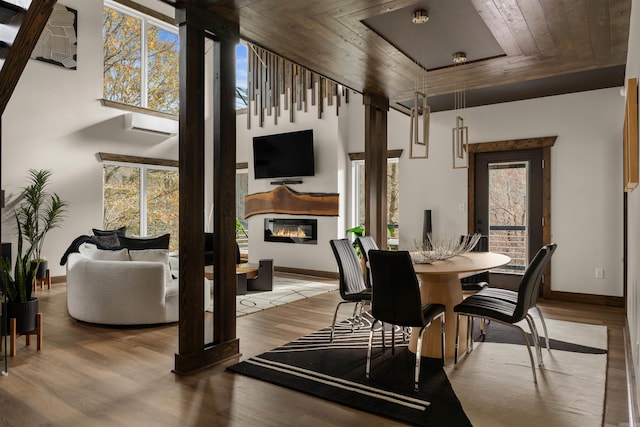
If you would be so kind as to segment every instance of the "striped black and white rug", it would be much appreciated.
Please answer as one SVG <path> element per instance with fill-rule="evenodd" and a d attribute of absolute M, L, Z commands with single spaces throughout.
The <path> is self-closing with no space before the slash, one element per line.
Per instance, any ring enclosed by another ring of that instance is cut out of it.
<path fill-rule="evenodd" d="M 551 352 L 544 351 L 544 368 L 538 368 L 538 385 L 533 384 L 528 355 L 517 332 L 511 328 L 493 323 L 489 325 L 486 341 L 476 343 L 474 351 L 462 360 L 455 369 L 450 361 L 443 367 L 440 359 L 423 358 L 421 362 L 421 390 L 413 392 L 414 355 L 408 351 L 400 333 L 396 333 L 396 354 L 392 356 L 390 346 L 391 332 L 387 332 L 387 349 L 383 351 L 380 331 L 375 334 L 371 378 L 365 380 L 365 363 L 371 318 L 366 315 L 364 326 L 353 331 L 344 321 L 337 327 L 334 341 L 329 343 L 329 328 L 318 331 L 275 349 L 229 367 L 231 371 L 283 386 L 358 409 L 417 425 L 440 426 L 599 426 L 602 422 L 606 368 L 606 327 L 547 320 L 551 338 Z"/>

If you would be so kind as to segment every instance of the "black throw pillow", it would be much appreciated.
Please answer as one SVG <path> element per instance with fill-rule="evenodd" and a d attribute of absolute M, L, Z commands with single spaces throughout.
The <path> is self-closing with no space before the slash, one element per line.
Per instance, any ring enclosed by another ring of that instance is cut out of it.
<path fill-rule="evenodd" d="M 170 235 L 169 233 L 156 237 L 151 237 L 147 238 L 141 237 L 134 237 L 118 236 L 120 243 L 121 247 L 133 250 L 156 249 L 169 249 Z"/>
<path fill-rule="evenodd" d="M 98 235 L 94 235 L 94 238 L 99 249 L 114 250 L 118 250 L 122 248 L 119 240 L 119 236 L 115 233 L 109 233 L 111 234 Z"/>
<path fill-rule="evenodd" d="M 119 236 L 125 236 L 126 232 L 126 226 L 125 226 L 120 227 L 120 228 L 112 230 L 101 230 L 93 228 L 92 230 L 95 237 L 96 236 L 102 236 L 111 235 L 115 234 Z"/>

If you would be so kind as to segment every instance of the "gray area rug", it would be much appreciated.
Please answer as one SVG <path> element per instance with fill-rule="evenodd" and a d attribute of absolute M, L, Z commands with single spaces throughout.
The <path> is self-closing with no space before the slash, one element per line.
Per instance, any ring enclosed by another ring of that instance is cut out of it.
<path fill-rule="evenodd" d="M 321 294 L 333 291 L 338 289 L 338 285 L 292 278 L 274 277 L 273 291 L 264 292 L 249 292 L 245 295 L 238 295 L 236 298 L 236 315 L 238 317 L 257 312 L 292 302 L 312 297 Z M 213 308 L 211 304 L 206 311 L 212 311 Z"/>

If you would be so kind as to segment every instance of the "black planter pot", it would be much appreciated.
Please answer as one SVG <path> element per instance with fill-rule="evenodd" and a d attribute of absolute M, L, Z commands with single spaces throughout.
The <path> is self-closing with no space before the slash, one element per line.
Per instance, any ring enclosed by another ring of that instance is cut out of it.
<path fill-rule="evenodd" d="M 21 334 L 35 330 L 37 326 L 37 315 L 39 307 L 39 302 L 38 298 L 34 297 L 25 303 L 11 302 L 6 302 L 6 310 L 7 316 L 3 316 L 5 312 L 3 310 L 2 327 L 2 335 L 8 335 L 9 331 L 9 324 L 8 319 L 12 318 L 16 318 L 16 331 Z"/>
<path fill-rule="evenodd" d="M 38 266 L 38 268 L 36 272 L 36 278 L 39 279 L 45 279 L 46 277 L 46 272 L 48 268 L 48 261 L 46 260 L 41 260 Z M 36 261 L 32 261 L 32 264 L 36 264 L 38 262 Z"/>

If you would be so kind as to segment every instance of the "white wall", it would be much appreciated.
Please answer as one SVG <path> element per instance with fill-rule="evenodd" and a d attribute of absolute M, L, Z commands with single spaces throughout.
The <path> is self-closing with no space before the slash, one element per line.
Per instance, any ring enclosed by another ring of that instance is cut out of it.
<path fill-rule="evenodd" d="M 640 368 L 640 356 L 639 352 L 640 334 L 640 293 L 638 289 L 640 270 L 638 266 L 640 262 L 640 189 L 636 189 L 628 194 L 628 274 L 626 286 L 627 290 L 627 320 L 629 328 L 630 342 L 636 374 L 637 390 L 640 390 L 640 376 L 638 372 Z M 626 73 L 626 79 L 640 77 L 640 1 L 633 0 L 632 5 Z"/>

